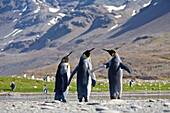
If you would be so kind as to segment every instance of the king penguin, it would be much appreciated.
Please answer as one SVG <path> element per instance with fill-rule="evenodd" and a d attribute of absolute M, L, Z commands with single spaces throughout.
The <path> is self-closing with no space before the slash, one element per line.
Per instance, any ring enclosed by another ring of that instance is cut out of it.
<path fill-rule="evenodd" d="M 55 88 L 54 93 L 55 91 L 55 95 L 54 99 L 57 100 L 59 100 L 60 102 L 61 98 L 63 102 L 66 102 L 66 97 L 68 92 L 69 86 L 67 86 L 69 78 L 70 78 L 70 64 L 68 63 L 69 59 L 70 56 L 72 52 L 70 52 L 67 56 L 63 57 L 58 67 L 58 69 L 56 75 Z"/>
<path fill-rule="evenodd" d="M 96 67 L 91 71 L 92 73 L 102 68 L 106 68 L 107 69 L 108 67 L 108 76 L 109 82 L 110 98 L 113 99 L 119 99 L 121 98 L 122 90 L 122 83 L 123 71 L 122 69 L 126 70 L 127 72 L 131 73 L 131 70 L 127 65 L 123 64 L 118 54 L 115 50 L 110 50 L 102 49 L 105 51 L 109 53 L 112 57 L 112 59 L 107 63 Z"/>
<path fill-rule="evenodd" d="M 70 77 L 68 85 L 70 84 L 72 78 L 77 71 L 77 89 L 79 102 L 82 102 L 83 97 L 85 98 L 85 102 L 88 102 L 91 90 L 91 80 L 92 82 L 92 86 L 94 87 L 96 83 L 96 78 L 94 73 L 91 73 L 92 67 L 90 54 L 94 48 L 90 49 L 92 50 L 88 50 L 84 52 L 80 58 L 79 64 L 76 67 Z"/>

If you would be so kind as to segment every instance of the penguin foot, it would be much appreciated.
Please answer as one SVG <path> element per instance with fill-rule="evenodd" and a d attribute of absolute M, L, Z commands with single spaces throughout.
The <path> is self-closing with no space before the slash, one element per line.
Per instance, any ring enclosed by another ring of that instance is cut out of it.
<path fill-rule="evenodd" d="M 65 98 L 64 100 L 62 100 L 63 103 L 67 103 L 66 102 Z"/>
<path fill-rule="evenodd" d="M 111 99 L 116 99 L 116 96 L 111 96 Z"/>
<path fill-rule="evenodd" d="M 88 102 L 88 99 L 85 99 L 85 102 Z"/>
<path fill-rule="evenodd" d="M 53 99 L 56 100 L 61 101 L 61 99 Z"/>
<path fill-rule="evenodd" d="M 82 102 L 82 99 L 79 99 L 79 102 Z"/>

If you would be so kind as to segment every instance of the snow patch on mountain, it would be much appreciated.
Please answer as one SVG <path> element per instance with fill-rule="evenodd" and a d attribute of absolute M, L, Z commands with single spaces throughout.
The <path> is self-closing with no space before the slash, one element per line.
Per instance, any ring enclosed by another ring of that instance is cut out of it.
<path fill-rule="evenodd" d="M 149 2 L 143 5 L 143 7 L 146 7 L 150 5 L 151 3 L 151 1 L 149 1 Z"/>
<path fill-rule="evenodd" d="M 4 39 L 8 37 L 17 31 L 19 30 L 17 29 L 14 30 L 10 33 L 4 37 Z"/>
<path fill-rule="evenodd" d="M 24 30 L 20 29 L 16 29 L 14 30 L 3 38 L 5 39 L 10 36 L 12 36 L 10 35 L 14 36 L 21 32 L 22 31 Z"/>
<path fill-rule="evenodd" d="M 116 28 L 117 26 L 118 28 L 118 24 L 115 25 L 108 30 L 109 31 L 110 31 Z"/>
<path fill-rule="evenodd" d="M 112 10 L 117 11 L 125 9 L 126 5 L 118 6 L 120 7 L 112 6 L 106 6 L 106 5 L 103 7 L 108 8 L 106 9 L 110 12 L 112 12 Z"/>
<path fill-rule="evenodd" d="M 121 18 L 123 16 L 121 15 L 117 15 L 113 17 L 117 18 Z"/>
<path fill-rule="evenodd" d="M 34 13 L 38 13 L 40 10 L 40 6 L 38 6 L 38 7 L 35 11 L 34 9 Z"/>
<path fill-rule="evenodd" d="M 19 12 L 19 10 L 13 10 L 13 12 Z"/>
<path fill-rule="evenodd" d="M 134 10 L 133 9 L 132 16 L 136 15 L 136 11 Z"/>
<path fill-rule="evenodd" d="M 22 29 L 17 29 L 19 30 L 12 35 L 13 36 L 14 36 L 23 31 Z"/>
<path fill-rule="evenodd" d="M 49 12 L 55 13 L 59 11 L 61 9 L 59 8 L 53 8 L 49 7 Z"/>
<path fill-rule="evenodd" d="M 12 40 L 8 42 L 9 44 L 13 42 L 15 40 Z"/>
<path fill-rule="evenodd" d="M 50 21 L 48 24 L 49 25 L 56 24 L 58 19 L 60 18 L 60 16 L 56 16 L 58 17 L 54 18 L 51 20 Z"/>
<path fill-rule="evenodd" d="M 35 4 L 39 5 L 39 4 L 36 0 L 32 0 Z"/>
<path fill-rule="evenodd" d="M 43 2 L 39 0 L 37 0 L 41 5 Z"/>
<path fill-rule="evenodd" d="M 58 13 L 58 15 L 62 17 L 66 16 L 66 14 L 62 13 Z"/>
<path fill-rule="evenodd" d="M 23 12 L 25 12 L 27 10 L 28 6 L 26 5 L 22 11 Z"/>
<path fill-rule="evenodd" d="M 18 19 L 14 19 L 13 22 L 16 22 L 17 20 Z"/>
<path fill-rule="evenodd" d="M 156 2 L 155 1 L 154 6 L 158 4 L 158 2 Z"/>

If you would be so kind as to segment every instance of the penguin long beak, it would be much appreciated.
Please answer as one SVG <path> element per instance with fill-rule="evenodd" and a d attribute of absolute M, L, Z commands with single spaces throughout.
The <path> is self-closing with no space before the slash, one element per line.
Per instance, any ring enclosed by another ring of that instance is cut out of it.
<path fill-rule="evenodd" d="M 89 52 L 90 53 L 96 48 L 92 48 Z"/>
<path fill-rule="evenodd" d="M 112 50 L 110 50 L 102 49 L 107 52 L 113 57 L 115 55 L 116 51 Z"/>
<path fill-rule="evenodd" d="M 105 51 L 109 53 L 109 50 L 103 49 Z"/>
<path fill-rule="evenodd" d="M 71 51 L 67 56 L 68 59 L 72 53 Z"/>

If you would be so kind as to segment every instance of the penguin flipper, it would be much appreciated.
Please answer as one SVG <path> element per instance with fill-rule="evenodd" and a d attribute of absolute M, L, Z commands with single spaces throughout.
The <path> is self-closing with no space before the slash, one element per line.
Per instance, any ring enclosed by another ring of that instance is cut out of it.
<path fill-rule="evenodd" d="M 58 82 L 57 81 L 59 80 L 59 76 L 57 71 L 56 75 L 55 79 L 56 77 L 55 83 L 55 87 L 54 92 L 58 91 L 55 89 L 58 89 Z"/>
<path fill-rule="evenodd" d="M 67 83 L 68 81 L 67 76 L 67 75 L 66 72 L 62 78 L 62 92 L 65 92 L 67 88 Z"/>
<path fill-rule="evenodd" d="M 77 65 L 76 67 L 72 73 L 69 79 L 67 86 L 69 86 L 69 85 L 71 81 L 71 80 L 77 71 L 78 67 Z"/>
<path fill-rule="evenodd" d="M 107 67 L 108 62 L 107 64 L 103 64 L 98 66 L 91 70 L 91 73 L 95 73 L 93 72 L 98 71 L 104 68 L 107 69 L 108 65 Z"/>
<path fill-rule="evenodd" d="M 122 69 L 123 69 L 127 71 L 129 73 L 133 72 L 132 71 L 130 67 L 122 63 L 120 63 L 121 70 Z"/>
<path fill-rule="evenodd" d="M 96 80 L 92 79 L 92 85 L 94 88 L 96 84 Z"/>
<path fill-rule="evenodd" d="M 89 76 L 90 74 L 92 81 L 92 86 L 94 87 L 96 84 L 96 78 L 94 73 L 90 73 L 92 72 L 89 70 L 87 72 Z"/>

